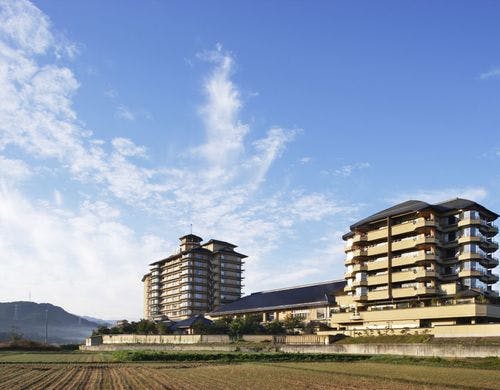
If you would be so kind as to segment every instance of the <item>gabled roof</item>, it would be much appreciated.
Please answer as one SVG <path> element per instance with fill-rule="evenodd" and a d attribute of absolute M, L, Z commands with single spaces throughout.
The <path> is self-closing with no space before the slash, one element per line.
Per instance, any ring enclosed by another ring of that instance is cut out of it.
<path fill-rule="evenodd" d="M 210 240 L 203 244 L 204 245 L 208 245 L 213 243 L 218 244 L 232 248 L 236 248 L 238 246 L 233 244 L 232 244 L 228 242 L 214 239 L 210 239 Z"/>
<path fill-rule="evenodd" d="M 351 229 L 361 226 L 365 224 L 386 218 L 392 216 L 404 214 L 406 213 L 419 211 L 431 207 L 428 203 L 416 200 L 409 200 L 391 207 L 383 210 L 359 221 L 352 225 L 351 224 Z"/>
<path fill-rule="evenodd" d="M 333 294 L 344 289 L 345 283 L 344 279 L 319 283 L 282 289 L 257 292 L 230 303 L 220 306 L 211 312 L 210 315 L 228 315 L 241 313 L 256 312 L 278 309 L 303 307 L 306 306 L 318 306 L 332 304 L 335 302 Z"/>
<path fill-rule="evenodd" d="M 476 209 L 481 211 L 489 216 L 494 219 L 500 216 L 496 213 L 473 201 L 465 199 L 460 198 L 456 198 L 450 200 L 438 203 L 432 206 L 435 210 L 444 209 L 443 211 L 449 211 L 455 209 Z"/>
<path fill-rule="evenodd" d="M 213 322 L 208 319 L 207 319 L 202 315 L 200 314 L 180 321 L 174 322 L 171 326 L 172 329 L 177 329 L 188 328 L 192 327 L 195 323 L 200 322 L 202 322 L 208 325 L 212 323 Z"/>
<path fill-rule="evenodd" d="M 499 215 L 487 209 L 483 206 L 475 202 L 465 199 L 457 198 L 448 201 L 432 204 L 417 200 L 411 200 L 403 202 L 374 214 L 357 222 L 350 226 L 351 231 L 359 227 L 385 218 L 419 211 L 429 209 L 442 213 L 455 210 L 466 209 L 476 209 L 481 211 L 493 219 L 498 217 Z M 345 239 L 349 238 L 351 234 L 348 233 L 342 237 Z"/>
<path fill-rule="evenodd" d="M 192 234 L 187 234 L 189 235 L 185 235 L 179 238 L 179 240 L 188 239 L 188 238 L 192 240 L 190 241 L 201 242 L 203 240 L 202 238 L 196 235 Z"/>
<path fill-rule="evenodd" d="M 179 252 L 166 258 L 159 260 L 149 264 L 149 265 L 153 265 L 166 262 L 177 258 L 180 257 L 185 254 L 192 252 L 198 252 L 211 254 L 212 252 L 207 249 L 200 246 L 201 247 L 196 247 L 188 250 L 186 251 Z"/>

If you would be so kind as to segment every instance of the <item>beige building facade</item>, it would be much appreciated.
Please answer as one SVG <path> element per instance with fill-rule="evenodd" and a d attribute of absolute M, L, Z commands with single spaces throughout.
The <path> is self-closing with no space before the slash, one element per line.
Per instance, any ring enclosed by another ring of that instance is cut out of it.
<path fill-rule="evenodd" d="M 330 325 L 339 330 L 397 328 L 422 328 L 445 325 L 500 322 L 500 309 L 498 305 L 498 293 L 492 288 L 499 278 L 493 271 L 498 265 L 498 259 L 493 255 L 498 249 L 498 243 L 493 239 L 499 230 L 493 222 L 499 215 L 474 202 L 463 199 L 455 199 L 434 205 L 418 201 L 408 201 L 377 213 L 352 225 L 349 232 L 342 237 L 346 241 L 345 276 L 346 284 L 343 291 L 335 297 L 336 306 L 331 309 Z"/>
<path fill-rule="evenodd" d="M 224 241 L 212 240 L 202 244 L 202 238 L 195 235 L 190 234 L 180 238 L 180 246 L 178 252 L 164 259 L 151 263 L 149 272 L 142 279 L 144 291 L 144 317 L 151 320 L 163 320 L 167 319 L 176 321 L 206 313 L 219 306 L 239 299 L 241 295 L 243 259 L 247 256 L 235 251 L 236 245 Z"/>

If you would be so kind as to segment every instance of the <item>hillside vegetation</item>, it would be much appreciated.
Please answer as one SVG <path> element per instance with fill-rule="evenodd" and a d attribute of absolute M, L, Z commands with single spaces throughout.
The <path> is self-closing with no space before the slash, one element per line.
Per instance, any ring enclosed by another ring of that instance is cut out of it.
<path fill-rule="evenodd" d="M 22 337 L 36 341 L 44 341 L 45 337 L 45 320 L 47 315 L 48 343 L 79 343 L 91 334 L 93 330 L 99 327 L 99 324 L 67 312 L 62 308 L 51 304 L 45 303 L 40 304 L 32 302 L 19 301 L 15 302 L 0 303 L 0 342 Z"/>

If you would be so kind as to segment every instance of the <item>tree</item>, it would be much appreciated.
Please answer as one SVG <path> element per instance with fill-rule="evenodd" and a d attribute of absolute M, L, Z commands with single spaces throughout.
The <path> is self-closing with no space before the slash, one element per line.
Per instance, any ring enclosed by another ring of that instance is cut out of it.
<path fill-rule="evenodd" d="M 213 322 L 212 325 L 213 334 L 229 334 L 230 328 L 230 323 L 232 322 L 232 318 L 228 317 L 224 317 L 219 319 L 218 319 Z"/>
<path fill-rule="evenodd" d="M 106 326 L 100 326 L 92 332 L 92 336 L 100 335 L 104 335 L 112 333 L 111 332 L 111 330 Z"/>
<path fill-rule="evenodd" d="M 156 332 L 156 326 L 155 322 L 149 321 L 145 319 L 143 319 L 136 323 L 132 322 L 132 328 L 135 327 L 135 333 L 140 334 L 155 334 Z"/>
<path fill-rule="evenodd" d="M 297 330 L 295 329 L 303 328 L 304 326 L 303 321 L 298 317 L 296 317 L 291 314 L 287 314 L 283 322 L 283 324 L 285 328 L 288 332 L 293 333 Z"/>
<path fill-rule="evenodd" d="M 172 332 L 168 326 L 163 322 L 160 322 L 156 323 L 156 333 L 160 335 L 172 334 Z"/>
<path fill-rule="evenodd" d="M 277 334 L 282 334 L 286 333 L 286 329 L 283 325 L 283 323 L 277 320 L 276 320 L 269 322 L 264 325 L 265 331 L 268 334 L 276 335 Z"/>
<path fill-rule="evenodd" d="M 247 334 L 256 334 L 261 332 L 260 321 L 260 316 L 256 315 L 248 315 L 244 317 L 237 317 L 233 319 L 229 325 L 229 331 L 230 335 L 236 338 L 241 338 L 242 335 Z"/>
<path fill-rule="evenodd" d="M 330 330 L 330 327 L 324 323 L 319 321 L 311 321 L 304 325 L 303 329 L 304 333 L 309 334 L 313 334 L 317 332 L 315 331 L 323 331 Z"/>
<path fill-rule="evenodd" d="M 199 335 L 212 334 L 216 334 L 213 324 L 209 323 L 205 323 L 207 322 L 200 320 L 198 321 L 197 321 L 192 325 L 193 333 Z"/>

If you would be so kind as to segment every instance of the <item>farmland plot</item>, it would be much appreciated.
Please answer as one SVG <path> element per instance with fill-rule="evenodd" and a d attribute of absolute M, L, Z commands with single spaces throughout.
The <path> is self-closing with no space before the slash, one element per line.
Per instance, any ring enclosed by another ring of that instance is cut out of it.
<path fill-rule="evenodd" d="M 238 363 L 228 364 L 195 362 L 175 363 L 90 363 L 53 363 L 49 364 L 23 363 L 0 364 L 0 389 L 170 389 L 287 389 L 405 389 L 487 389 L 496 389 L 500 380 L 500 370 L 466 370 L 459 368 L 429 367 L 358 362 L 350 363 Z"/>

